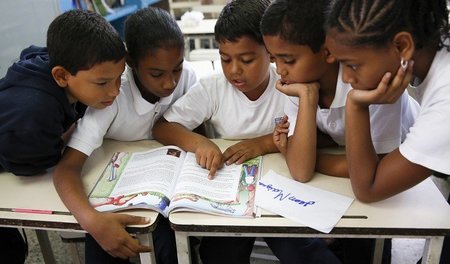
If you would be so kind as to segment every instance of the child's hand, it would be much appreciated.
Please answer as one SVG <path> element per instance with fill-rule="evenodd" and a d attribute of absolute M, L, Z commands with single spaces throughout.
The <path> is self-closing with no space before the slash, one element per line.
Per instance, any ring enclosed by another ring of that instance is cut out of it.
<path fill-rule="evenodd" d="M 105 251 L 109 253 L 111 256 L 126 259 L 134 256 L 142 252 L 150 252 L 151 248 L 139 244 L 138 240 L 130 236 L 130 234 L 123 228 L 128 225 L 139 224 L 146 224 L 150 220 L 142 217 L 113 213 L 97 213 L 95 219 L 91 219 L 90 225 L 83 227 L 87 232 L 89 232 Z"/>
<path fill-rule="evenodd" d="M 311 93 L 317 93 L 318 95 L 318 90 L 320 86 L 318 82 L 310 83 L 299 83 L 283 84 L 281 80 L 277 80 L 276 85 L 276 89 L 285 94 L 289 96 L 302 97 L 306 96 Z"/>
<path fill-rule="evenodd" d="M 196 146 L 195 154 L 197 162 L 202 168 L 207 168 L 210 172 L 208 178 L 213 179 L 215 175 L 217 170 L 223 167 L 223 158 L 222 153 L 218 146 L 208 139 L 204 139 Z"/>
<path fill-rule="evenodd" d="M 396 102 L 406 89 L 412 78 L 413 74 L 412 75 L 413 69 L 414 61 L 410 61 L 406 70 L 401 67 L 399 67 L 396 75 L 392 78 L 392 74 L 389 72 L 385 73 L 377 87 L 377 88 L 370 90 L 351 90 L 348 95 L 349 99 L 353 101 L 357 104 L 363 106 L 367 106 L 371 104 L 391 104 Z"/>
<path fill-rule="evenodd" d="M 244 140 L 240 142 L 233 145 L 226 149 L 223 155 L 224 160 L 227 165 L 233 164 L 241 164 L 247 160 L 263 154 L 264 154 L 263 144 L 256 139 L 250 139 L 248 140 Z"/>
<path fill-rule="evenodd" d="M 284 155 L 286 154 L 287 146 L 287 141 L 289 129 L 289 125 L 288 118 L 285 114 L 281 120 L 281 122 L 277 124 L 273 132 L 273 141 L 278 150 Z"/>

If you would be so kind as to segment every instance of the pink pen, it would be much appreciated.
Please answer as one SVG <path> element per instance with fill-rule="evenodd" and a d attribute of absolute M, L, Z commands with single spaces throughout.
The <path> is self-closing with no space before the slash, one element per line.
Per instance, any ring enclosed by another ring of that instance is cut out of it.
<path fill-rule="evenodd" d="M 53 214 L 53 211 L 49 210 L 32 209 L 16 208 L 12 209 L 13 212 L 25 213 L 40 214 Z"/>

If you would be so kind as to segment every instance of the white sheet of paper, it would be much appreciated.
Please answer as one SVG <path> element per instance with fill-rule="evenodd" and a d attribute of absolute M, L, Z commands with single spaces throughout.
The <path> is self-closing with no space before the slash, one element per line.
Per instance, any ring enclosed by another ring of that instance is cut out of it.
<path fill-rule="evenodd" d="M 259 180 L 256 190 L 256 202 L 257 206 L 317 230 L 326 233 L 330 232 L 350 206 L 354 199 L 349 197 L 327 191 L 301 183 L 278 174 L 271 170 Z"/>

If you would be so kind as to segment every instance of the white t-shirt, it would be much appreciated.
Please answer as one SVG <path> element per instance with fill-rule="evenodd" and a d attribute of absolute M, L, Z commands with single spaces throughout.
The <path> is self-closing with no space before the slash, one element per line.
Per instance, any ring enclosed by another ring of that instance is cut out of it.
<path fill-rule="evenodd" d="M 135 82 L 131 68 L 127 67 L 125 71 L 122 75 L 120 93 L 111 106 L 101 109 L 88 108 L 85 114 L 78 124 L 68 144 L 69 147 L 76 149 L 89 156 L 92 152 L 102 144 L 104 138 L 126 141 L 133 141 L 145 139 L 153 139 L 152 132 L 152 128 L 154 124 L 175 101 L 188 91 L 197 81 L 195 73 L 191 66 L 185 62 L 183 68 L 180 79 L 174 91 L 170 96 L 161 98 L 156 104 L 151 104 L 143 98 Z"/>
<path fill-rule="evenodd" d="M 206 121 L 214 130 L 215 137 L 229 139 L 245 139 L 252 138 L 272 133 L 275 125 L 274 118 L 283 116 L 284 94 L 275 89 L 275 81 L 280 78 L 276 73 L 275 68 L 271 66 L 269 71 L 270 75 L 269 83 L 265 91 L 257 100 L 253 101 L 250 100 L 240 91 L 231 85 L 222 73 L 200 79 L 199 83 L 190 89 L 186 95 L 181 98 L 168 109 L 164 115 L 166 121 L 179 123 L 190 130 L 195 128 Z"/>
<path fill-rule="evenodd" d="M 445 47 L 437 52 L 427 75 L 421 84 L 413 90 L 421 106 L 420 113 L 406 138 L 405 142 L 400 147 L 400 151 L 403 156 L 410 161 L 428 168 L 435 171 L 450 174 L 450 53 Z"/>
<path fill-rule="evenodd" d="M 411 97 L 405 92 L 397 102 L 393 104 L 377 105 L 372 105 L 369 107 L 372 139 L 376 152 L 380 154 L 384 153 L 388 153 L 397 148 L 405 138 L 409 129 L 413 124 L 416 117 L 419 111 L 419 104 Z M 329 135 L 339 146 L 345 146 L 345 105 L 348 92 L 352 89 L 350 85 L 342 82 L 341 69 L 339 72 L 335 96 L 329 109 L 323 109 L 318 106 L 316 117 L 316 122 L 319 129 L 324 133 Z M 288 97 L 285 106 L 285 111 L 290 123 L 289 136 L 293 134 L 297 118 L 299 101 L 298 97 Z"/>

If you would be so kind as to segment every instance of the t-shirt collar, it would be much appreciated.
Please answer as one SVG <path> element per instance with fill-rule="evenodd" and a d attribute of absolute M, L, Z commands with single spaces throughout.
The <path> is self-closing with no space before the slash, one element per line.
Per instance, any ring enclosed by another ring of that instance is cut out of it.
<path fill-rule="evenodd" d="M 136 111 L 139 114 L 145 114 L 151 111 L 155 108 L 156 105 L 169 105 L 172 100 L 173 94 L 173 93 L 170 95 L 166 97 L 160 98 L 160 100 L 154 104 L 151 103 L 144 99 L 136 84 L 134 77 L 133 72 L 131 68 L 127 66 L 127 70 L 126 74 L 129 81 L 131 93 L 133 99 L 133 103 Z"/>

